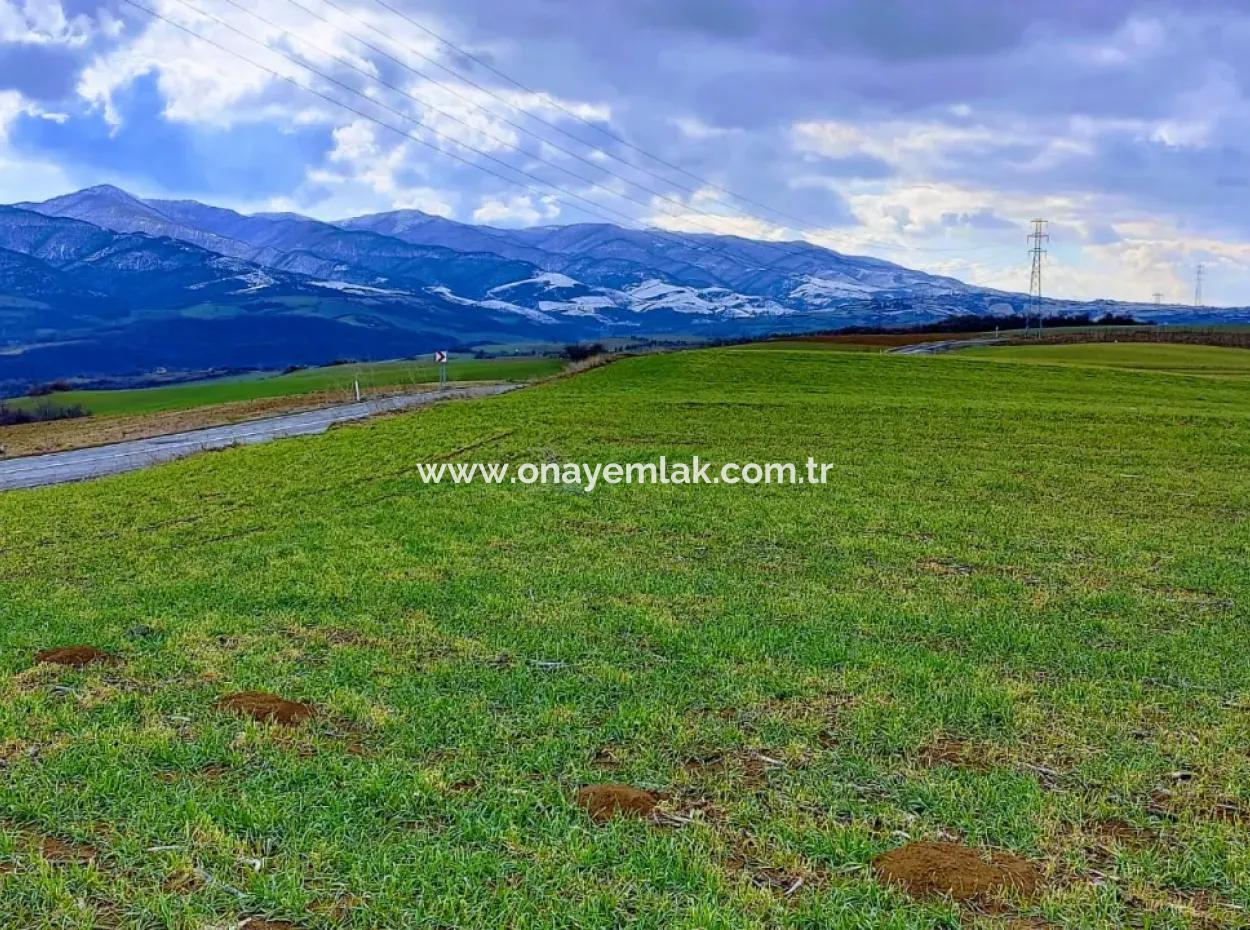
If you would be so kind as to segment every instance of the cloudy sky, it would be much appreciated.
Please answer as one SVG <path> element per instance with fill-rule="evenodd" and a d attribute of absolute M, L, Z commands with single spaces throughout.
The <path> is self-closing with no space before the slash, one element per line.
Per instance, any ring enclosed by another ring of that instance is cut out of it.
<path fill-rule="evenodd" d="M 1195 266 L 1205 263 L 1207 304 L 1250 304 L 1250 4 L 1242 0 L 1053 0 L 1043 4 L 964 0 L 133 0 L 169 23 L 123 0 L 0 0 L 0 202 L 36 199 L 103 182 L 143 195 L 190 197 L 247 210 L 295 210 L 328 219 L 408 206 L 468 221 L 513 225 L 601 220 L 812 241 L 1016 291 L 1028 288 L 1025 233 L 1033 216 L 1051 220 L 1048 294 L 1191 302 Z"/>

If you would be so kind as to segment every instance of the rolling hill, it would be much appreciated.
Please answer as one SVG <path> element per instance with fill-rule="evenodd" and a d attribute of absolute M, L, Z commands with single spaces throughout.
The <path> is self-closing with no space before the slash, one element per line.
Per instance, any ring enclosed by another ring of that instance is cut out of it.
<path fill-rule="evenodd" d="M 414 211 L 397 211 L 328 223 L 289 213 L 248 215 L 196 202 L 142 199 L 108 185 L 47 200 L 0 208 L 0 393 L 13 392 L 39 380 L 143 378 L 158 370 L 189 372 L 323 362 L 344 356 L 375 358 L 520 340 L 554 342 L 621 335 L 723 338 L 868 325 L 911 325 L 963 314 L 1003 314 L 1022 309 L 1026 298 L 904 268 L 875 258 L 844 255 L 803 242 L 781 243 L 595 224 L 512 229 L 468 225 Z M 1250 311 L 1196 311 L 1191 308 L 1049 301 L 1047 311 L 1122 312 L 1171 322 L 1250 321 Z"/>

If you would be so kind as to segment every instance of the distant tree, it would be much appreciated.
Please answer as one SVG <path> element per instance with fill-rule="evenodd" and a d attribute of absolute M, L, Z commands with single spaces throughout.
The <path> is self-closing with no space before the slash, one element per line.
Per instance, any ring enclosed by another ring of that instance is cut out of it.
<path fill-rule="evenodd" d="M 45 401 L 28 408 L 16 408 L 0 402 L 0 426 L 8 426 L 47 421 L 85 417 L 89 415 L 87 410 L 81 405 L 55 404 L 49 401 Z"/>
<path fill-rule="evenodd" d="M 1037 316 L 1027 317 L 1020 314 L 998 315 L 963 314 L 947 317 L 939 321 L 906 327 L 870 326 L 856 326 L 833 331 L 833 334 L 864 335 L 884 335 L 918 333 L 959 333 L 1019 329 L 1037 325 Z M 1043 321 L 1046 328 L 1088 327 L 1093 325 L 1138 326 L 1153 326 L 1151 322 L 1138 320 L 1132 316 L 1108 313 L 1095 321 L 1086 313 L 1074 314 L 1057 314 L 1044 317 Z"/>
<path fill-rule="evenodd" d="M 566 345 L 561 354 L 567 359 L 574 362 L 581 361 L 596 355 L 600 355 L 605 353 L 605 347 L 600 343 L 578 343 Z"/>
<path fill-rule="evenodd" d="M 73 385 L 69 382 L 64 380 L 56 380 L 36 385 L 29 389 L 28 396 L 35 397 L 46 396 L 54 393 L 69 391 L 73 389 Z"/>

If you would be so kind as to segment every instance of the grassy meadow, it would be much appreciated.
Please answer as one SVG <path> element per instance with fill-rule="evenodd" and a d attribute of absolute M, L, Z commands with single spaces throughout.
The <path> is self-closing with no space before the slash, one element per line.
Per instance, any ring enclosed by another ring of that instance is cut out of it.
<path fill-rule="evenodd" d="M 293 396 L 340 390 L 346 399 L 353 391 L 354 382 L 358 380 L 363 390 L 404 387 L 438 382 L 438 366 L 430 361 L 397 360 L 388 362 L 356 363 L 306 369 L 279 375 L 251 375 L 148 388 L 116 390 L 79 390 L 58 392 L 50 397 L 58 404 L 80 405 L 92 415 L 140 415 L 270 398 Z M 557 373 L 564 365 L 558 358 L 453 359 L 448 364 L 448 380 L 453 381 L 521 381 Z M 29 398 L 8 402 L 16 407 L 33 405 L 48 398 Z"/>
<path fill-rule="evenodd" d="M 1002 362 L 1103 367 L 1184 374 L 1238 377 L 1250 377 L 1250 350 L 1213 346 L 1160 343 L 1103 343 L 977 347 L 962 349 L 950 357 L 969 358 Z"/>
<path fill-rule="evenodd" d="M 727 349 L 635 358 L 489 400 L 456 403 L 299 439 L 217 453 L 93 483 L 0 495 L 0 926 L 28 928 L 769 928 L 857 930 L 1241 927 L 1250 917 L 1250 380 L 1168 371 L 919 357 L 789 348 Z M 649 461 L 660 455 L 725 462 L 832 462 L 828 486 L 601 486 L 592 493 L 552 486 L 419 484 L 414 462 Z M 1027 858 L 1041 877 L 1039 889 L 966 904 L 908 895 L 873 872 L 874 857 L 916 839 L 949 840 Z M 572 801 L 579 786 L 617 782 L 656 792 L 663 817 L 594 822 Z M 315 717 L 296 727 L 258 724 L 215 707 L 225 693 L 265 690 L 315 706 Z M 78 670 L 34 662 L 41 648 L 89 643 L 118 659 Z"/>

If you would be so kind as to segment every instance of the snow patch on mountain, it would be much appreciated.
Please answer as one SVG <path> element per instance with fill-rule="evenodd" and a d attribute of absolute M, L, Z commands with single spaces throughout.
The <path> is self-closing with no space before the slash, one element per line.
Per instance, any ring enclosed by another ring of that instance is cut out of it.
<path fill-rule="evenodd" d="M 341 281 L 312 281 L 311 284 L 318 287 L 334 290 L 353 295 L 364 296 L 380 296 L 395 297 L 410 296 L 410 293 L 402 290 L 381 288 Z"/>
<path fill-rule="evenodd" d="M 843 280 L 835 280 L 809 275 L 804 279 L 804 283 L 790 291 L 790 297 L 809 301 L 831 299 L 864 299 L 884 289 L 878 286 Z"/>
<path fill-rule="evenodd" d="M 489 293 L 493 294 L 527 285 L 541 285 L 549 290 L 578 288 L 583 286 L 581 283 L 564 274 L 556 272 L 545 272 L 539 275 L 523 280 L 497 286 L 491 289 Z"/>
<path fill-rule="evenodd" d="M 269 288 L 277 283 L 274 278 L 262 271 L 259 270 L 236 277 L 247 285 L 234 293 L 241 294 L 254 293 Z"/>
<path fill-rule="evenodd" d="M 537 322 L 548 324 L 552 324 L 557 321 L 546 313 L 505 301 L 492 299 L 484 300 L 474 300 L 457 295 L 444 285 L 427 288 L 427 292 L 434 294 L 451 303 L 463 306 L 468 306 L 516 314 Z"/>
<path fill-rule="evenodd" d="M 662 310 L 678 313 L 701 315 L 720 315 L 736 318 L 759 316 L 779 316 L 797 312 L 792 308 L 786 307 L 769 298 L 739 294 L 724 288 L 699 288 L 670 284 L 657 279 L 650 279 L 626 291 L 632 311 L 639 312 Z"/>
<path fill-rule="evenodd" d="M 604 319 L 599 312 L 613 310 L 621 306 L 621 301 L 605 296 L 590 295 L 577 297 L 567 301 L 539 301 L 539 309 L 544 312 L 561 314 L 565 316 L 571 316 Z"/>

